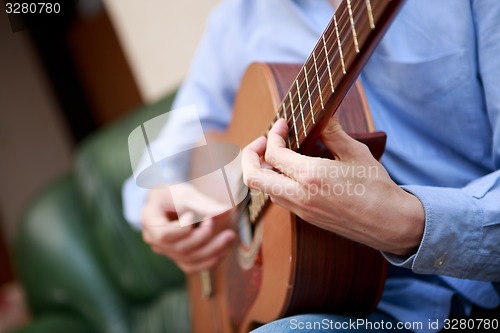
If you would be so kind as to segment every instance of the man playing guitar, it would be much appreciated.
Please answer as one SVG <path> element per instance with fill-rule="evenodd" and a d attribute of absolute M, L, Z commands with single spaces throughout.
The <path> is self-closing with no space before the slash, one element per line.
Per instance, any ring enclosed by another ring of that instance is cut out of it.
<path fill-rule="evenodd" d="M 499 316 L 492 310 L 500 306 L 500 97 L 500 30 L 496 28 L 500 15 L 500 2 L 495 0 L 408 0 L 370 59 L 361 76 L 376 128 L 385 131 L 388 136 L 386 152 L 380 164 L 362 144 L 348 136 L 333 117 L 320 138 L 336 159 L 330 160 L 304 156 L 287 149 L 285 139 L 288 129 L 285 121 L 277 121 L 267 138 L 257 138 L 243 151 L 243 170 L 247 185 L 269 194 L 272 200 L 310 223 L 381 251 L 391 264 L 386 285 L 376 312 L 368 318 L 373 321 L 421 322 L 424 327 L 410 326 L 407 331 L 434 332 L 448 328 L 446 319 L 491 316 Z M 244 71 L 250 63 L 257 61 L 303 63 L 333 14 L 332 4 L 326 0 L 224 0 L 213 13 L 189 75 L 177 96 L 176 107 L 196 103 L 205 130 L 223 130 L 230 120 L 234 98 Z M 185 202 L 197 203 L 184 211 L 176 213 L 169 190 L 140 191 L 129 179 L 124 188 L 125 211 L 129 221 L 142 224 L 143 238 L 155 251 L 172 259 L 187 273 L 199 272 L 212 267 L 222 259 L 235 236 L 233 230 L 216 228 L 229 214 L 205 220 L 196 228 L 180 227 L 177 220 L 189 223 L 195 213 L 210 216 L 217 203 L 186 184 Z M 262 326 L 258 332 L 293 331 L 292 323 L 319 321 L 323 318 L 344 322 L 351 318 L 335 315 L 301 315 Z M 364 190 L 362 195 L 306 192 L 310 184 L 344 185 L 349 182 Z M 338 172 L 335 177 L 318 176 L 318 168 L 341 170 L 376 167 L 377 172 L 367 177 L 353 177 L 347 172 Z M 172 128 L 184 128 L 183 119 L 173 119 Z"/>

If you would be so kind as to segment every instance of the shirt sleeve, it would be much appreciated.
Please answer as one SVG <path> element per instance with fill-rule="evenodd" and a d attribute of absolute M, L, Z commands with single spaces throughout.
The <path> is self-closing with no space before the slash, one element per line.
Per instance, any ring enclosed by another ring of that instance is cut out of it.
<path fill-rule="evenodd" d="M 229 77 L 234 77 L 234 70 L 229 72 L 229 61 L 223 57 L 231 57 L 235 53 L 225 54 L 220 51 L 228 43 L 229 33 L 228 25 L 232 23 L 228 21 L 230 6 L 227 0 L 218 6 L 210 15 L 204 35 L 193 60 L 189 74 L 179 90 L 175 101 L 172 110 L 191 105 L 195 106 L 199 116 L 199 121 L 203 127 L 203 131 L 222 130 L 226 127 L 231 117 L 232 106 L 235 92 L 235 86 Z M 169 156 L 169 151 L 175 147 L 190 146 L 200 138 L 191 134 L 197 131 L 192 117 L 185 117 L 180 113 L 172 113 L 167 122 L 156 138 L 151 144 L 152 150 L 162 156 Z M 132 176 L 124 182 L 122 189 L 123 212 L 126 219 L 132 226 L 139 228 L 142 208 L 150 190 L 139 187 Z M 189 164 L 189 159 L 185 153 L 182 158 L 168 159 L 172 161 L 162 164 L 163 173 L 169 175 L 176 180 L 185 179 Z"/>
<path fill-rule="evenodd" d="M 404 189 L 418 197 L 422 203 L 425 210 L 425 226 L 424 233 L 418 252 L 404 259 L 384 252 L 385 257 L 394 265 L 408 268 L 417 273 L 444 275 L 467 279 L 500 282 L 500 79 L 500 31 L 497 26 L 500 15 L 500 1 L 494 0 L 472 1 L 478 51 L 478 66 L 484 93 L 484 97 L 491 126 L 493 141 L 491 145 L 495 171 L 478 179 L 459 189 L 418 186 L 403 186 Z"/>

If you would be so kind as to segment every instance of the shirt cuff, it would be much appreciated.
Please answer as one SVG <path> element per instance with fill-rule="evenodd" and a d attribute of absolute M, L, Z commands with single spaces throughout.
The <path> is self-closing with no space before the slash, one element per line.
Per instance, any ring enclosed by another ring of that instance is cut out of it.
<path fill-rule="evenodd" d="M 386 259 L 395 266 L 408 268 L 419 274 L 430 274 L 445 275 L 463 278 L 467 277 L 475 258 L 482 234 L 482 226 L 483 220 L 482 211 L 473 198 L 469 196 L 463 191 L 459 189 L 421 186 L 402 186 L 403 189 L 416 196 L 421 202 L 425 211 L 425 226 L 422 241 L 416 253 L 405 258 L 388 253 L 383 253 Z"/>

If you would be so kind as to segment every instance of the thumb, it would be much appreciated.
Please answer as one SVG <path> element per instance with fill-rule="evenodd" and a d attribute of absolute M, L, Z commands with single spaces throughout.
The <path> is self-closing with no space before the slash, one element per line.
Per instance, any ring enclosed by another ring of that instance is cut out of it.
<path fill-rule="evenodd" d="M 342 128 L 337 116 L 332 116 L 322 133 L 321 138 L 322 141 L 328 150 L 332 153 L 336 160 L 344 161 L 355 160 L 357 156 L 358 156 L 366 151 L 366 146 L 349 136 Z"/>

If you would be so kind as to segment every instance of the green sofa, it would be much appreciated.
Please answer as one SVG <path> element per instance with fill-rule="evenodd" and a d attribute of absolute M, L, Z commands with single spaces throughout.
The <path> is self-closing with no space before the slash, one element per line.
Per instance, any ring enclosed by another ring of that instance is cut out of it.
<path fill-rule="evenodd" d="M 174 95 L 170 95 L 154 104 L 143 107 L 117 123 L 94 134 L 78 147 L 74 169 L 50 184 L 29 204 L 20 223 L 14 249 L 17 275 L 25 288 L 33 319 L 32 324 L 15 332 L 57 333 L 62 332 L 128 333 L 141 332 L 161 333 L 166 332 L 182 333 L 190 331 L 188 302 L 184 275 L 172 262 L 153 253 L 142 240 L 141 235 L 127 224 L 122 214 L 121 185 L 131 172 L 127 146 L 129 133 L 143 122 L 169 110 Z"/>

